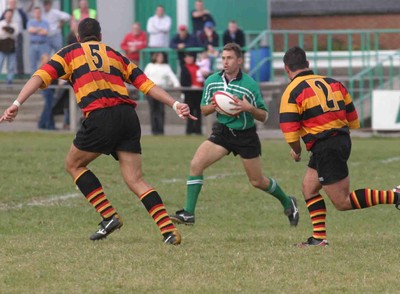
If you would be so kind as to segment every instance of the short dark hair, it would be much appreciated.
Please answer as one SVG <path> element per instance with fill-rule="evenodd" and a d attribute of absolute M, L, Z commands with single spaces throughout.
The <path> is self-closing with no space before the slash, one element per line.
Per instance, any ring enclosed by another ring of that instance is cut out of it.
<path fill-rule="evenodd" d="M 79 22 L 78 29 L 78 33 L 81 42 L 92 41 L 100 41 L 101 39 L 101 28 L 99 23 L 96 19 L 90 18 L 85 18 Z"/>
<path fill-rule="evenodd" d="M 238 44 L 231 42 L 232 43 L 228 43 L 223 47 L 223 51 L 234 51 L 235 55 L 239 58 L 241 58 L 243 57 L 243 53 L 241 48 Z"/>
<path fill-rule="evenodd" d="M 295 71 L 301 69 L 305 69 L 309 67 L 309 64 L 307 60 L 305 51 L 301 48 L 297 46 L 295 46 L 287 50 L 283 58 L 284 63 L 291 71 Z"/>
<path fill-rule="evenodd" d="M 50 4 L 51 5 L 52 4 L 52 0 L 43 0 L 43 5 L 49 5 Z"/>

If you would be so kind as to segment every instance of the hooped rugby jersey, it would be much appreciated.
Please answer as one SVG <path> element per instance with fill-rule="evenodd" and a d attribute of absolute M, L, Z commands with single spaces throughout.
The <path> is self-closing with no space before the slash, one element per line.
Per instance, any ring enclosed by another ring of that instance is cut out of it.
<path fill-rule="evenodd" d="M 105 44 L 95 41 L 80 43 L 75 43 L 65 47 L 56 53 L 49 62 L 36 71 L 34 74 L 40 76 L 43 81 L 41 88 L 46 88 L 55 79 L 60 78 L 68 81 L 75 92 L 76 101 L 86 117 L 91 111 L 102 108 L 111 107 L 120 104 L 130 104 L 136 107 L 136 102 L 128 96 L 128 91 L 124 83 L 125 82 L 129 83 L 145 94 L 154 86 L 154 83 L 134 64 L 121 54 Z"/>
<path fill-rule="evenodd" d="M 311 149 L 313 145 L 317 140 L 329 137 L 341 132 L 349 133 L 349 129 L 359 128 L 360 126 L 357 113 L 350 95 L 345 87 L 339 82 L 334 79 L 325 76 L 315 75 L 312 70 L 302 72 L 295 77 L 288 86 L 282 95 L 280 107 L 280 126 L 287 143 L 297 142 L 301 137 L 306 145 L 307 150 Z"/>
<path fill-rule="evenodd" d="M 247 74 L 241 71 L 240 70 L 236 78 L 228 82 L 226 80 L 224 76 L 224 70 L 213 74 L 208 77 L 205 82 L 201 104 L 203 106 L 211 104 L 211 100 L 215 92 L 220 91 L 225 91 L 234 95 L 242 100 L 244 96 L 254 107 L 268 111 L 259 87 L 256 81 Z M 228 116 L 217 112 L 217 119 L 219 123 L 223 124 L 232 129 L 237 130 L 244 130 L 253 127 L 255 124 L 255 119 L 249 112 L 243 112 L 235 117 Z"/>

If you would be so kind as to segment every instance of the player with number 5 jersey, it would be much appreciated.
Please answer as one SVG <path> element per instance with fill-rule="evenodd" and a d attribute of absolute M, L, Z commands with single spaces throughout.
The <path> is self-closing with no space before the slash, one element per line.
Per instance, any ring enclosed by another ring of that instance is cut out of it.
<path fill-rule="evenodd" d="M 85 117 L 68 152 L 65 164 L 66 169 L 71 176 L 74 182 L 89 202 L 102 217 L 99 229 L 90 236 L 90 240 L 100 240 L 105 238 L 114 231 L 122 226 L 122 219 L 108 199 L 99 180 L 87 166 L 94 160 L 102 154 L 111 155 L 119 162 L 121 173 L 130 190 L 137 195 L 158 227 L 166 244 L 180 245 L 181 237 L 169 217 L 162 200 L 157 191 L 144 181 L 141 166 L 141 132 L 140 123 L 135 110 L 136 102 L 129 97 L 125 83 L 131 84 L 143 93 L 152 97 L 173 108 L 178 116 L 184 119 L 197 119 L 190 114 L 190 109 L 186 104 L 177 102 L 166 92 L 152 82 L 138 67 L 112 48 L 101 42 L 101 27 L 96 19 L 87 18 L 80 21 L 78 28 L 78 42 L 63 48 L 52 57 L 50 61 L 35 72 L 25 85 L 14 102 L 4 113 L 0 121 L 13 121 L 17 114 L 20 107 L 39 87 L 44 88 L 50 85 L 52 81 L 58 78 L 67 80 L 75 91 L 76 100 Z M 77 225 L 71 219 L 71 226 Z"/>

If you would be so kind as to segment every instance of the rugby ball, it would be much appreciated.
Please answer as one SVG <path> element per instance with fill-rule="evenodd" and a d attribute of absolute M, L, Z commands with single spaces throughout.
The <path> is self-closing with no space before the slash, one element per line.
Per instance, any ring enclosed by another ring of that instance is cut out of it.
<path fill-rule="evenodd" d="M 213 94 L 213 99 L 216 105 L 216 109 L 219 113 L 230 116 L 236 116 L 241 112 L 237 110 L 234 110 L 235 106 L 230 103 L 231 102 L 235 102 L 234 98 L 233 98 L 232 94 L 229 93 L 224 91 L 218 91 Z"/>

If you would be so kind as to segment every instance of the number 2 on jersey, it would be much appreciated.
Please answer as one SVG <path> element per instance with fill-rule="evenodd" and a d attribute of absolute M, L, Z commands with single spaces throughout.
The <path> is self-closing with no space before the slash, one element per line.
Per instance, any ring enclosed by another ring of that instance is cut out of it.
<path fill-rule="evenodd" d="M 325 80 L 321 79 L 313 79 L 315 80 L 311 80 L 307 81 L 310 86 L 313 90 L 320 102 L 320 104 L 324 112 L 332 111 L 336 111 L 339 110 L 339 107 L 332 90 L 328 83 Z"/>

